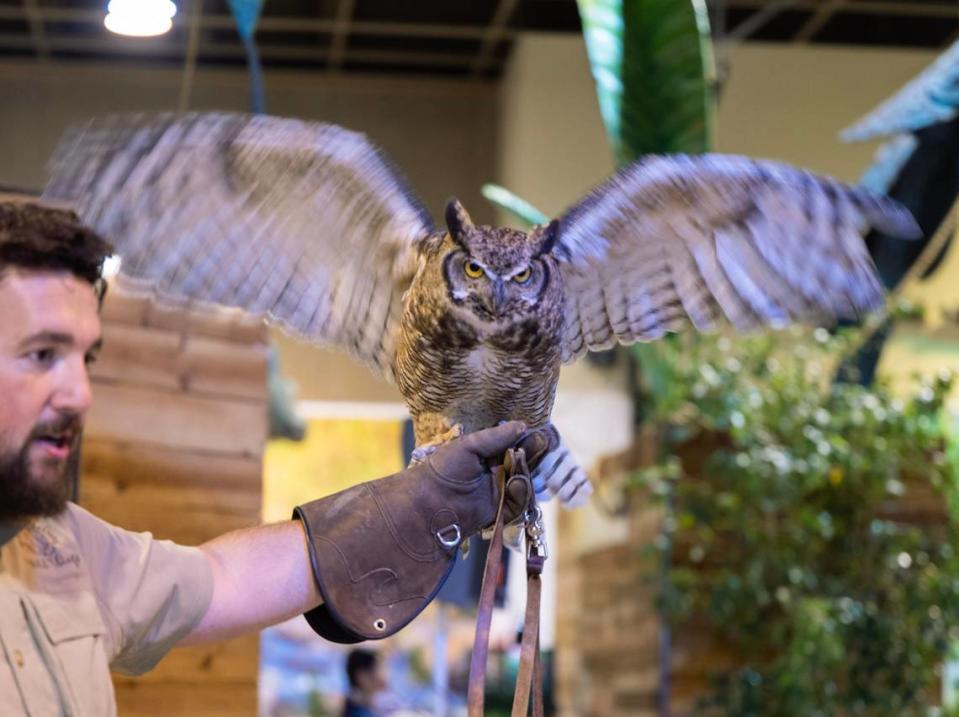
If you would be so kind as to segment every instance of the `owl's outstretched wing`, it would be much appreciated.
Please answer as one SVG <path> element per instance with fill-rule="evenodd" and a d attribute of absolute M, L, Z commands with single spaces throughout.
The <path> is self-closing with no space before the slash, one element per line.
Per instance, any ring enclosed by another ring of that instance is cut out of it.
<path fill-rule="evenodd" d="M 112 242 L 122 259 L 122 274 L 152 289 L 160 299 L 218 303 L 263 315 L 303 338 L 337 346 L 390 375 L 402 293 L 415 273 L 418 243 L 432 232 L 431 218 L 387 159 L 364 136 L 333 125 L 256 115 L 198 113 L 178 116 L 114 116 L 68 131 L 54 156 L 45 198 L 71 203 L 82 219 Z"/>
<path fill-rule="evenodd" d="M 599 350 L 617 343 L 654 340 L 691 322 L 698 329 L 709 330 L 725 319 L 740 330 L 799 321 L 826 321 L 855 316 L 882 305 L 883 291 L 860 233 L 869 224 L 893 236 L 916 237 L 920 230 L 908 211 L 890 199 L 782 164 L 732 156 L 706 155 L 702 156 L 652 156 L 634 164 L 604 182 L 560 218 L 552 253 L 561 261 L 566 288 L 566 323 L 563 346 L 563 361 L 571 361 L 588 350 Z"/>

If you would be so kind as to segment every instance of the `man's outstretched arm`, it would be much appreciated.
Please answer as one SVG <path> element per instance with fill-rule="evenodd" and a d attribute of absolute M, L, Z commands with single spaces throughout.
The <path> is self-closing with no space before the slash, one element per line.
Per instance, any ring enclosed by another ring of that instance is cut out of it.
<path fill-rule="evenodd" d="M 235 531 L 220 536 L 200 546 L 211 567 L 214 587 L 210 606 L 198 625 L 178 645 L 185 646 L 228 639 L 272 625 L 311 610 L 322 602 L 312 571 L 305 532 L 301 520 L 290 521 Z"/>
<path fill-rule="evenodd" d="M 494 521 L 499 500 L 489 467 L 500 463 L 506 450 L 520 441 L 534 464 L 548 450 L 549 435 L 539 431 L 524 436 L 525 425 L 514 422 L 466 435 L 438 448 L 426 461 L 394 475 L 357 486 L 296 508 L 296 520 L 231 532 L 200 546 L 211 567 L 213 578 L 212 600 L 203 618 L 179 645 L 225 640 L 305 613 L 312 629 L 332 641 L 349 642 L 386 637 L 402 627 L 429 603 L 445 580 L 461 542 Z M 533 491 L 527 482 L 507 485 L 506 512 L 510 519 L 521 515 Z"/>

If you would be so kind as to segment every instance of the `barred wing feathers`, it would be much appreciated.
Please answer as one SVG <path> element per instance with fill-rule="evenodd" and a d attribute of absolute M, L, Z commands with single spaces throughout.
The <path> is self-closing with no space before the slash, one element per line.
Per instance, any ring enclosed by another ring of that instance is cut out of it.
<path fill-rule="evenodd" d="M 429 215 L 388 160 L 363 135 L 332 125 L 257 115 L 198 113 L 178 116 L 124 115 L 97 120 L 67 133 L 54 156 L 45 197 L 71 203 L 85 221 L 113 242 L 122 258 L 122 273 L 166 300 L 189 300 L 238 307 L 261 315 L 305 339 L 334 345 L 390 375 L 403 294 L 417 267 L 417 244 L 433 231 Z"/>
<path fill-rule="evenodd" d="M 796 321 L 825 321 L 854 316 L 881 306 L 884 294 L 860 233 L 868 223 L 896 236 L 915 237 L 920 232 L 910 213 L 893 200 L 779 163 L 725 155 L 681 156 L 651 156 L 627 167 L 603 183 L 561 217 L 553 253 L 563 262 L 567 313 L 562 356 L 568 363 L 589 350 L 655 339 L 690 324 L 708 331 L 724 320 L 744 331 L 767 325 L 782 325 Z"/>

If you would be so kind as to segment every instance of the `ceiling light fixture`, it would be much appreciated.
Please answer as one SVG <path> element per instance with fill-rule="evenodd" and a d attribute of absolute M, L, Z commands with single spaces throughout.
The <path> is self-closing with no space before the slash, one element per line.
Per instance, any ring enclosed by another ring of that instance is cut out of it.
<path fill-rule="evenodd" d="M 112 32 L 123 35 L 141 37 L 156 36 L 168 32 L 172 26 L 172 19 L 175 15 L 177 10 L 176 5 L 170 0 L 110 0 L 108 7 L 108 13 L 104 20 L 105 27 Z"/>

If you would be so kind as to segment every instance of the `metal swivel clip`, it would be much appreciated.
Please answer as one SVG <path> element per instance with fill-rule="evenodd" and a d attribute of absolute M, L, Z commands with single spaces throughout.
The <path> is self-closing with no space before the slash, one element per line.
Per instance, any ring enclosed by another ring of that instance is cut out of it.
<path fill-rule="evenodd" d="M 527 549 L 527 557 L 538 557 L 545 561 L 548 557 L 548 550 L 546 540 L 546 533 L 543 518 L 543 513 L 538 504 L 534 504 L 528 508 L 524 517 L 526 529 Z"/>

